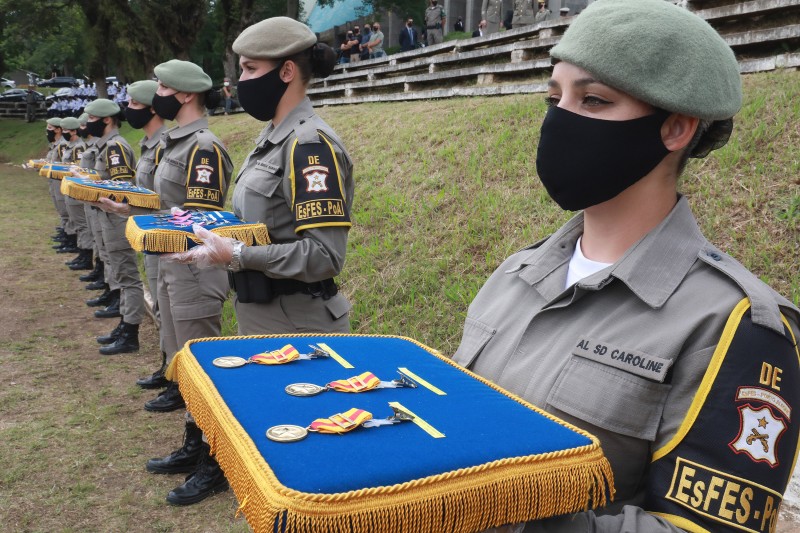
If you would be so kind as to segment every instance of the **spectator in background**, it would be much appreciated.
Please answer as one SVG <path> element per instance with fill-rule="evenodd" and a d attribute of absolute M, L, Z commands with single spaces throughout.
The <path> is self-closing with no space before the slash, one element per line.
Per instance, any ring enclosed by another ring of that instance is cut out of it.
<path fill-rule="evenodd" d="M 27 89 L 25 101 L 26 101 L 26 122 L 31 122 L 35 121 L 36 115 L 36 96 L 33 90 L 29 88 Z"/>
<path fill-rule="evenodd" d="M 514 14 L 513 10 L 507 10 L 506 15 L 503 20 L 501 26 L 502 24 L 502 28 L 506 31 L 512 29 L 512 25 L 513 15 Z"/>
<path fill-rule="evenodd" d="M 477 37 L 481 37 L 485 35 L 486 35 L 487 20 L 483 19 L 485 20 L 481 20 L 479 24 L 477 29 L 471 34 L 473 38 Z"/>
<path fill-rule="evenodd" d="M 413 19 L 409 18 L 403 30 L 401 30 L 399 37 L 399 41 L 402 51 L 409 51 L 418 47 L 419 41 L 417 30 L 413 27 Z"/>
<path fill-rule="evenodd" d="M 230 78 L 225 77 L 223 81 L 222 94 L 224 101 L 224 114 L 228 116 L 232 108 L 232 104 L 234 103 L 232 90 L 230 85 Z M 238 107 L 238 101 L 236 106 Z"/>
<path fill-rule="evenodd" d="M 443 42 L 443 29 L 446 25 L 446 14 L 444 8 L 438 4 L 438 0 L 430 0 L 430 5 L 425 12 L 426 42 L 428 46 Z"/>
<path fill-rule="evenodd" d="M 370 39 L 367 45 L 368 54 L 370 59 L 384 57 L 386 56 L 383 46 L 384 40 L 384 34 L 382 33 L 380 24 L 376 21 L 373 25 L 373 31 Z"/>
<path fill-rule="evenodd" d="M 535 16 L 535 22 L 541 22 L 548 19 L 551 13 L 551 12 L 547 7 L 544 0 L 539 0 L 538 5 L 539 3 L 539 9 Z"/>
<path fill-rule="evenodd" d="M 340 54 L 339 63 L 343 64 L 351 62 L 351 57 L 358 48 L 359 40 L 355 35 L 353 31 L 348 31 L 343 42 L 340 47 Z"/>
<path fill-rule="evenodd" d="M 372 32 L 371 27 L 369 23 L 365 24 L 361 35 L 360 44 L 359 51 L 360 49 L 360 59 L 364 60 L 369 58 L 369 51 L 367 46 L 372 36 Z"/>
<path fill-rule="evenodd" d="M 568 7 L 564 7 L 560 9 L 560 17 L 563 18 L 568 17 L 569 15 L 570 10 Z"/>
<path fill-rule="evenodd" d="M 454 31 L 459 32 L 464 32 L 465 28 L 462 17 L 460 15 L 457 19 L 456 23 L 454 25 Z"/>
<path fill-rule="evenodd" d="M 535 0 L 515 0 L 512 22 L 512 27 L 517 28 L 534 24 L 535 22 L 536 10 L 534 6 Z"/>
<path fill-rule="evenodd" d="M 481 17 L 488 22 L 486 28 L 483 32 L 483 35 L 491 34 L 500 31 L 503 0 L 482 0 Z"/>

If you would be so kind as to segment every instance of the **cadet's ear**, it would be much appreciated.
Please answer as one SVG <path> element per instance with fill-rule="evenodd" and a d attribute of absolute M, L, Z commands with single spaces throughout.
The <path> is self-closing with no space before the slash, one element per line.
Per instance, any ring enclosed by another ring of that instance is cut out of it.
<path fill-rule="evenodd" d="M 676 113 L 672 113 L 666 120 L 661 128 L 661 132 L 662 140 L 666 148 L 673 152 L 678 151 L 687 146 L 693 137 L 697 129 L 699 122 L 698 118 Z"/>
<path fill-rule="evenodd" d="M 292 82 L 297 75 L 298 70 L 295 62 L 290 60 L 284 62 L 280 72 L 280 77 L 283 82 L 288 84 Z"/>

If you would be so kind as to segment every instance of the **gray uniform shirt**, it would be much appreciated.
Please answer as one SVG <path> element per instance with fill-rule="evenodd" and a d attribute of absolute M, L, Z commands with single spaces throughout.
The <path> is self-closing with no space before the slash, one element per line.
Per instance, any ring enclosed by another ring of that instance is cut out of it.
<path fill-rule="evenodd" d="M 164 125 L 150 137 L 143 138 L 140 142 L 140 156 L 138 164 L 136 168 L 136 185 L 150 190 L 155 191 L 155 182 L 154 177 L 157 164 L 157 149 L 159 148 L 162 134 L 166 131 L 166 127 Z"/>
<path fill-rule="evenodd" d="M 97 143 L 96 144 L 97 139 L 93 138 L 85 139 L 85 149 L 81 155 L 79 163 L 81 168 L 94 169 L 96 162 L 98 152 Z"/>
<path fill-rule="evenodd" d="M 223 208 L 233 166 L 226 151 L 219 148 L 223 145 L 216 136 L 208 130 L 208 122 L 205 117 L 184 126 L 177 126 L 165 131 L 161 137 L 163 153 L 155 174 L 155 191 L 160 195 L 162 211 L 167 212 L 173 207 L 187 208 L 203 210 L 219 210 Z M 198 156 L 199 151 L 209 152 L 216 160 L 204 165 Z M 208 178 L 208 187 L 203 187 L 205 169 L 200 167 L 210 167 L 215 169 Z"/>
<path fill-rule="evenodd" d="M 349 227 L 337 226 L 325 226 L 306 229 L 299 233 L 295 233 L 295 217 L 291 207 L 292 189 L 292 149 L 298 136 L 298 127 L 312 136 L 321 131 L 330 140 L 338 167 L 346 205 L 352 206 L 355 185 L 352 175 L 352 161 L 335 133 L 314 111 L 307 97 L 276 128 L 269 124 L 256 141 L 256 147 L 248 156 L 237 178 L 237 184 L 232 199 L 234 212 L 238 218 L 251 222 L 259 221 L 266 224 L 272 244 L 267 246 L 247 247 L 242 251 L 241 262 L 243 269 L 258 270 L 273 278 L 289 278 L 307 282 L 316 282 L 339 275 L 344 263 Z"/>
<path fill-rule="evenodd" d="M 114 128 L 106 135 L 96 141 L 95 145 L 97 152 L 94 170 L 97 170 L 103 180 L 112 179 L 124 179 L 127 181 L 132 181 L 134 176 L 134 170 L 136 167 L 136 159 L 132 148 L 128 143 L 126 139 L 120 135 L 118 129 Z"/>
<path fill-rule="evenodd" d="M 510 256 L 492 275 L 469 307 L 462 340 L 454 360 L 541 408 L 596 435 L 613 469 L 616 492 L 615 501 L 606 509 L 590 512 L 529 524 L 525 531 L 632 531 L 653 532 L 680 531 L 666 521 L 642 511 L 644 484 L 653 450 L 665 445 L 679 427 L 702 379 L 728 317 L 738 302 L 747 295 L 752 303 L 753 321 L 782 333 L 778 304 L 797 328 L 798 315 L 789 302 L 773 292 L 738 263 L 712 246 L 702 235 L 686 201 L 682 197 L 666 219 L 627 251 L 619 261 L 565 289 L 567 270 L 578 237 L 583 233 L 583 215 L 577 215 L 543 243 Z M 613 350 L 647 354 L 665 362 L 659 373 L 631 365 L 615 365 L 578 346 L 586 339 L 590 347 L 601 344 Z"/>

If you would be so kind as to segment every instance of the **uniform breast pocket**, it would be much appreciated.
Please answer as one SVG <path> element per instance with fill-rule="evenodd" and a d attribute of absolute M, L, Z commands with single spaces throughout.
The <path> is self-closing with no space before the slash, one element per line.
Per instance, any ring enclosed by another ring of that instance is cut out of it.
<path fill-rule="evenodd" d="M 163 179 L 185 187 L 188 180 L 186 163 L 172 158 L 164 158 L 159 165 L 159 179 Z"/>
<path fill-rule="evenodd" d="M 461 342 L 458 349 L 453 357 L 454 361 L 464 367 L 469 368 L 480 354 L 496 332 L 496 329 L 473 318 L 467 317 L 465 324 Z"/>
<path fill-rule="evenodd" d="M 276 225 L 276 212 L 280 209 L 288 211 L 281 187 L 283 177 L 261 169 L 257 168 L 249 171 L 243 182 L 245 193 L 242 197 L 243 205 L 241 212 L 246 220 L 257 220 L 265 223 L 270 230 L 274 229 Z"/>
<path fill-rule="evenodd" d="M 547 399 L 547 403 L 560 410 L 607 430 L 624 435 L 649 441 L 654 441 L 671 385 L 659 383 L 601 363 L 573 355 L 559 376 Z"/>

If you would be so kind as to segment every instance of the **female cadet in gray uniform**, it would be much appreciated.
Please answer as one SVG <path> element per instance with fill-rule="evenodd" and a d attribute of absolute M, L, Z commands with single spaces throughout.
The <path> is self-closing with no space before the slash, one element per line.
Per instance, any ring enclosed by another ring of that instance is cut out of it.
<path fill-rule="evenodd" d="M 76 235 L 76 243 L 79 250 L 79 255 L 71 261 L 66 263 L 71 270 L 92 270 L 93 242 L 86 222 L 83 202 L 64 195 L 64 202 L 68 215 L 70 232 Z M 76 117 L 62 118 L 62 134 L 69 142 L 62 156 L 62 162 L 70 164 L 78 162 L 86 148 L 85 141 L 77 134 L 81 123 Z"/>
<path fill-rule="evenodd" d="M 86 287 L 87 290 L 108 290 L 104 266 L 107 257 L 105 250 L 102 246 L 102 234 L 97 217 L 99 209 L 87 203 L 82 202 L 86 224 L 92 244 L 95 260 L 94 269 L 89 273 L 80 277 L 79 281 L 90 282 Z M 86 127 L 88 120 L 88 113 L 84 112 L 79 118 L 81 125 L 78 133 L 84 140 L 86 147 L 78 163 L 79 168 L 95 169 L 98 151 L 97 146 L 97 139 L 90 134 Z"/>
<path fill-rule="evenodd" d="M 222 143 L 208 128 L 208 121 L 204 114 L 205 100 L 211 96 L 212 79 L 198 66 L 188 61 L 172 60 L 157 66 L 154 71 L 159 80 L 159 87 L 151 102 L 155 112 L 164 119 L 177 121 L 177 125 L 163 133 L 161 142 L 163 151 L 154 179 L 155 192 L 160 196 L 162 213 L 169 213 L 173 207 L 198 210 L 219 210 L 223 208 L 232 171 L 232 164 Z M 161 323 L 161 344 L 167 355 L 166 364 L 170 363 L 175 354 L 187 341 L 195 338 L 212 337 L 220 335 L 222 306 L 227 296 L 229 285 L 225 272 L 217 270 L 199 270 L 196 266 L 167 262 L 162 258 L 159 263 L 157 291 Z M 176 382 L 170 382 L 166 389 L 154 399 L 144 403 L 147 411 L 166 412 L 185 407 Z M 132 211 L 129 205 L 101 199 L 104 209 L 127 216 Z M 134 214 L 147 212 L 136 207 Z"/>
<path fill-rule="evenodd" d="M 169 258 L 204 266 L 228 267 L 235 285 L 235 304 L 239 335 L 309 332 L 349 332 L 349 312 L 351 305 L 338 290 L 333 279 L 341 270 L 344 263 L 354 189 L 352 162 L 341 141 L 327 124 L 316 115 L 306 94 L 306 87 L 312 76 L 326 77 L 335 65 L 335 52 L 325 45 L 316 44 L 316 36 L 304 25 L 287 17 L 275 17 L 250 26 L 234 42 L 233 49 L 239 55 L 242 72 L 238 86 L 240 103 L 246 112 L 260 121 L 271 121 L 256 140 L 256 147 L 248 156 L 239 174 L 233 200 L 234 214 L 246 221 L 263 221 L 267 226 L 272 244 L 253 247 L 200 230 L 204 244 L 182 254 L 172 254 Z M 148 471 L 178 472 L 200 459 L 196 472 L 188 477 L 186 483 L 169 493 L 168 501 L 178 504 L 194 503 L 228 486 L 217 463 L 208 456 L 208 446 L 200 443 L 200 432 L 193 423 L 188 423 L 183 446 L 165 458 L 148 462 Z M 312 208 L 323 204 L 322 211 Z"/>
<path fill-rule="evenodd" d="M 492 275 L 471 304 L 455 361 L 549 412 L 596 435 L 614 471 L 615 501 L 606 508 L 502 529 L 513 531 L 591 532 L 774 531 L 778 507 L 796 458 L 800 399 L 797 339 L 799 310 L 703 238 L 686 199 L 677 193 L 677 180 L 688 157 L 703 157 L 726 143 L 742 98 L 738 64 L 730 48 L 709 25 L 692 13 L 663 0 L 597 0 L 578 17 L 550 53 L 556 62 L 549 85 L 548 111 L 542 125 L 537 158 L 538 175 L 550 195 L 564 210 L 583 210 L 550 237 L 508 258 Z"/>
<path fill-rule="evenodd" d="M 143 80 L 132 83 L 127 90 L 129 101 L 125 111 L 127 123 L 135 129 L 143 129 L 145 134 L 140 143 L 140 156 L 136 171 L 136 185 L 155 191 L 155 173 L 162 151 L 160 144 L 161 136 L 166 129 L 163 118 L 156 114 L 152 107 L 152 102 L 158 88 L 158 83 L 151 80 Z M 144 254 L 145 273 L 147 277 L 149 290 L 153 303 L 153 312 L 158 329 L 160 330 L 160 314 L 158 308 L 157 286 L 159 257 L 153 254 Z M 137 380 L 139 386 L 147 389 L 166 387 L 168 383 L 164 376 L 166 365 L 166 353 L 161 345 L 162 359 L 162 366 L 150 376 Z"/>
<path fill-rule="evenodd" d="M 49 191 L 60 220 L 57 233 L 53 238 L 56 241 L 62 243 L 52 247 L 59 253 L 77 253 L 77 236 L 70 232 L 68 215 L 60 189 L 60 180 L 50 178 L 49 183 Z M 47 120 L 46 133 L 49 144 L 49 150 L 45 157 L 46 162 L 57 163 L 61 162 L 67 143 L 63 137 L 61 125 L 61 118 L 54 117 Z"/>

